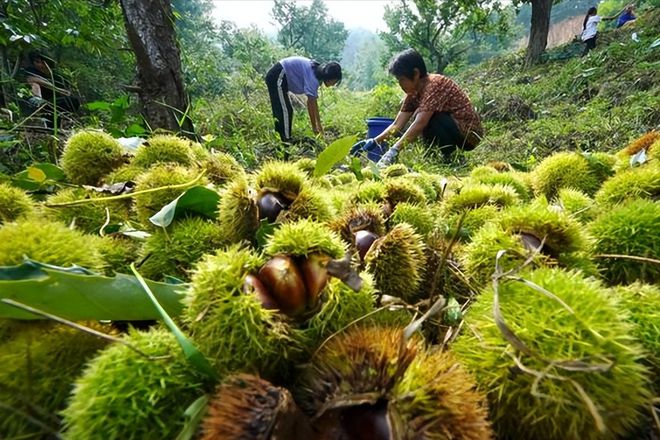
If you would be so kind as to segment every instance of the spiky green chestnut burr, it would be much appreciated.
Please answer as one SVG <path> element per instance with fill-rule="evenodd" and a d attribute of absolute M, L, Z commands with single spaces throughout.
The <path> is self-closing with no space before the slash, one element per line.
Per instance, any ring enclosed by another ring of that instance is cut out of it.
<path fill-rule="evenodd" d="M 382 294 L 400 298 L 406 301 L 413 301 L 417 298 L 419 285 L 424 274 L 425 262 L 424 245 L 422 237 L 416 233 L 412 226 L 404 223 L 394 227 L 384 236 L 375 241 L 367 253 L 365 259 L 368 272 L 372 274 L 377 288 Z"/>
<path fill-rule="evenodd" d="M 101 269 L 104 264 L 98 248 L 97 238 L 81 234 L 80 232 L 72 230 L 63 224 L 39 219 L 23 219 L 17 222 L 5 224 L 0 229 L 0 266 L 19 265 L 24 261 L 24 257 L 43 263 L 64 266 L 79 265 L 94 270 Z"/>
<path fill-rule="evenodd" d="M 393 164 L 381 170 L 380 173 L 381 178 L 386 179 L 407 175 L 409 171 L 406 165 L 402 164 Z"/>
<path fill-rule="evenodd" d="M 184 412 L 189 405 L 204 392 L 201 380 L 183 356 L 182 350 L 173 334 L 166 329 L 158 328 L 145 332 L 131 330 L 124 340 L 144 354 L 139 354 L 127 346 L 120 344 L 111 345 L 101 352 L 88 364 L 83 373 L 75 382 L 69 405 L 63 412 L 65 426 L 64 437 L 70 440 L 99 438 L 110 439 L 157 439 L 174 438 L 180 432 L 184 422 Z M 112 421 L 107 418 L 111 413 Z"/>
<path fill-rule="evenodd" d="M 412 226 L 418 234 L 425 238 L 434 228 L 434 218 L 430 209 L 426 206 L 422 206 L 403 202 L 397 205 L 389 219 L 390 227 L 403 223 L 406 223 Z"/>
<path fill-rule="evenodd" d="M 487 205 L 492 205 L 501 208 L 518 204 L 520 203 L 520 199 L 514 188 L 510 186 L 504 185 L 469 184 L 461 188 L 460 192 L 454 193 L 447 197 L 444 201 L 442 207 L 444 212 L 449 213 L 457 213 L 466 210 L 475 209 Z"/>
<path fill-rule="evenodd" d="M 76 133 L 70 137 L 65 146 L 61 161 L 61 165 L 66 175 L 70 181 L 77 184 L 92 185 L 97 185 L 103 177 L 124 163 L 123 153 L 120 144 L 108 134 L 101 131 L 85 130 Z"/>
<path fill-rule="evenodd" d="M 157 164 L 172 163 L 187 167 L 193 164 L 194 158 L 191 141 L 172 135 L 156 135 L 151 137 L 139 146 L 131 164 L 143 168 L 148 168 Z"/>
<path fill-rule="evenodd" d="M 68 226 L 75 226 L 75 228 L 87 233 L 94 234 L 98 234 L 101 227 L 108 224 L 118 224 L 123 222 L 129 218 L 130 207 L 128 200 L 104 201 L 75 205 L 46 208 L 46 215 L 50 218 L 59 221 Z M 47 203 L 57 204 L 60 203 L 67 203 L 90 198 L 99 198 L 104 196 L 100 193 L 79 188 L 66 188 L 47 198 Z"/>
<path fill-rule="evenodd" d="M 623 255 L 618 257 L 595 258 L 603 277 L 613 284 L 627 284 L 637 281 L 652 283 L 660 283 L 660 266 L 650 261 L 646 262 L 643 258 L 657 259 L 660 254 L 660 203 L 642 199 L 636 199 L 603 213 L 590 224 L 589 229 L 595 240 L 594 254 L 599 255 Z M 641 261 L 625 258 L 625 256 L 643 257 Z"/>
<path fill-rule="evenodd" d="M 107 341 L 66 326 L 40 322 L 33 322 L 28 325 L 23 325 L 19 333 L 10 340 L 4 340 L 0 345 L 0 362 L 3 366 L 0 370 L 0 400 L 3 404 L 0 408 L 0 432 L 3 438 L 23 438 L 30 439 L 49 438 L 60 429 L 58 413 L 63 409 L 70 393 L 72 381 L 81 371 L 86 361 L 107 344 Z M 108 332 L 106 326 L 87 324 L 97 330 Z M 44 425 L 34 424 L 35 420 L 41 421 Z"/>
<path fill-rule="evenodd" d="M 140 174 L 144 173 L 144 169 L 131 164 L 127 164 L 116 169 L 103 177 L 103 183 L 110 185 L 117 183 L 130 181 L 134 182 Z"/>
<path fill-rule="evenodd" d="M 422 190 L 428 203 L 434 203 L 440 199 L 442 192 L 442 177 L 434 174 L 423 172 L 410 173 L 407 177 L 411 178 L 414 183 Z"/>
<path fill-rule="evenodd" d="M 105 264 L 105 273 L 110 276 L 117 273 L 131 274 L 130 264 L 138 261 L 141 248 L 143 244 L 141 240 L 122 235 L 114 235 L 110 236 L 106 235 L 99 240 L 99 251 Z"/>
<path fill-rule="evenodd" d="M 380 207 L 372 203 L 367 204 L 361 204 L 352 206 L 343 211 L 342 215 L 333 220 L 330 224 L 331 229 L 340 235 L 344 242 L 352 244 L 354 241 L 354 235 L 357 231 L 364 230 L 370 231 L 379 236 L 385 235 L 385 221 Z"/>
<path fill-rule="evenodd" d="M 305 173 L 299 169 L 294 163 L 279 162 L 275 161 L 266 163 L 262 167 L 257 173 L 255 177 L 255 185 L 257 190 L 261 190 L 280 193 L 286 197 L 292 200 L 301 190 L 305 181 Z"/>
<path fill-rule="evenodd" d="M 390 312 L 382 312 L 365 318 L 375 310 L 376 296 L 376 291 L 373 280 L 369 274 L 362 274 L 362 288 L 356 292 L 335 278 L 331 278 L 324 290 L 321 305 L 314 315 L 309 318 L 296 334 L 297 338 L 308 353 L 314 352 L 324 340 L 338 332 L 342 331 L 357 320 L 365 319 L 361 322 L 387 322 L 401 317 L 397 316 L 385 316 Z M 411 319 L 407 316 L 406 324 Z"/>
<path fill-rule="evenodd" d="M 206 157 L 206 158 L 199 162 L 199 167 L 206 170 L 206 177 L 213 183 L 218 186 L 222 186 L 240 176 L 245 176 L 245 172 L 243 168 L 233 156 L 223 152 L 213 152 Z"/>
<path fill-rule="evenodd" d="M 277 221 L 282 223 L 293 222 L 303 219 L 311 219 L 317 221 L 329 221 L 335 214 L 330 199 L 326 196 L 321 188 L 313 186 L 306 182 L 289 206 L 281 211 L 277 217 Z"/>
<path fill-rule="evenodd" d="M 346 249 L 339 236 L 322 223 L 315 222 L 308 220 L 301 220 L 296 222 L 284 224 L 275 230 L 274 234 L 269 239 L 267 244 L 264 250 L 266 255 L 272 256 L 282 254 L 293 256 L 307 256 L 316 253 L 321 253 L 332 258 L 340 258 L 344 256 Z"/>
<path fill-rule="evenodd" d="M 343 185 L 353 184 L 357 182 L 357 178 L 356 178 L 355 174 L 349 172 L 346 172 L 335 175 L 336 178 L 342 186 Z"/>
<path fill-rule="evenodd" d="M 593 195 L 599 187 L 600 181 L 590 165 L 589 161 L 581 154 L 573 152 L 558 152 L 544 159 L 532 172 L 532 181 L 534 190 L 537 195 L 543 195 L 550 199 L 556 196 L 559 189 L 568 187 L 580 190 L 584 192 L 588 195 Z"/>
<path fill-rule="evenodd" d="M 488 165 L 482 165 L 474 168 L 470 171 L 469 176 L 472 179 L 479 181 L 486 177 L 495 175 L 499 173 L 499 171 L 493 167 Z"/>
<path fill-rule="evenodd" d="M 387 190 L 382 181 L 363 181 L 355 188 L 349 200 L 349 204 L 372 203 L 381 203 L 387 200 Z"/>
<path fill-rule="evenodd" d="M 519 176 L 521 175 L 511 172 L 504 172 L 500 173 L 496 173 L 474 176 L 470 179 L 481 184 L 496 185 L 505 185 L 513 188 L 521 201 L 528 201 L 531 196 L 531 189 L 525 181 Z"/>
<path fill-rule="evenodd" d="M 255 191 L 251 189 L 245 176 L 239 176 L 227 184 L 220 193 L 219 215 L 218 220 L 227 243 L 238 243 L 242 241 L 254 242 L 255 238 L 255 234 L 259 227 L 259 210 L 255 199 L 256 197 Z"/>
<path fill-rule="evenodd" d="M 386 190 L 386 198 L 392 208 L 394 208 L 400 203 L 406 202 L 416 204 L 426 204 L 427 200 L 423 191 L 419 186 L 409 179 L 404 176 L 384 180 L 383 182 Z"/>
<path fill-rule="evenodd" d="M 196 171 L 190 170 L 177 165 L 169 164 L 161 164 L 153 167 L 136 178 L 136 186 L 135 191 L 139 191 L 183 184 L 193 181 L 198 174 Z M 149 218 L 158 212 L 166 205 L 175 199 L 187 189 L 185 188 L 166 189 L 139 195 L 135 197 L 135 208 L 137 212 L 138 219 L 144 227 L 152 227 Z M 195 184 L 197 185 L 204 185 L 204 180 Z"/>
<path fill-rule="evenodd" d="M 605 182 L 595 196 L 596 202 L 600 205 L 611 205 L 624 202 L 636 198 L 644 198 L 653 200 L 657 200 L 660 195 L 660 163 L 635 168 L 620 172 Z"/>
<path fill-rule="evenodd" d="M 276 310 L 265 308 L 256 295 L 243 292 L 247 275 L 258 273 L 264 262 L 263 258 L 250 250 L 232 246 L 226 250 L 207 256 L 198 263 L 186 301 L 187 306 L 183 314 L 193 340 L 219 371 L 223 372 L 237 370 L 259 372 L 266 377 L 276 376 L 286 369 L 287 362 L 300 349 L 292 337 L 292 328 L 286 321 L 286 317 Z"/>
<path fill-rule="evenodd" d="M 596 206 L 594 200 L 581 191 L 570 188 L 562 188 L 558 193 L 557 197 L 553 202 L 553 206 L 556 206 L 560 210 L 567 213 L 572 217 L 583 223 L 587 222 L 593 219 L 596 214 Z"/>
<path fill-rule="evenodd" d="M 461 227 L 457 237 L 463 241 L 470 241 L 480 228 L 487 223 L 496 219 L 500 211 L 498 207 L 494 205 L 485 205 L 474 209 L 470 209 L 461 213 L 456 213 L 448 216 L 439 222 L 446 232 L 445 234 L 449 237 L 453 236 L 462 218 Z"/>
<path fill-rule="evenodd" d="M 639 420 L 641 408 L 649 402 L 647 371 L 638 361 L 643 351 L 632 336 L 633 328 L 621 318 L 614 302 L 600 283 L 577 272 L 544 268 L 528 273 L 522 273 L 522 277 L 554 294 L 558 299 L 552 299 L 527 284 L 517 281 L 499 282 L 499 309 L 507 326 L 531 352 L 527 354 L 518 347 L 513 347 L 493 322 L 494 293 L 491 287 L 484 291 L 465 317 L 467 326 L 452 348 L 464 365 L 475 374 L 480 390 L 488 395 L 494 427 L 501 438 L 560 439 L 614 439 L 632 429 Z"/>
<path fill-rule="evenodd" d="M 626 286 L 617 286 L 612 289 L 611 294 L 618 303 L 618 307 L 626 312 L 623 316 L 628 321 L 634 324 L 633 335 L 642 345 L 647 352 L 643 362 L 648 365 L 652 372 L 652 377 L 657 392 L 660 386 L 660 286 L 636 282 Z"/>
<path fill-rule="evenodd" d="M 334 213 L 331 209 L 330 201 L 325 197 L 321 189 L 313 186 L 306 178 L 304 172 L 300 171 L 294 164 L 281 162 L 271 162 L 264 165 L 255 176 L 256 201 L 259 208 L 259 218 L 267 218 L 269 222 L 290 222 L 306 218 L 321 221 L 329 220 Z"/>
<path fill-rule="evenodd" d="M 171 276 L 185 280 L 189 279 L 191 269 L 204 254 L 211 253 L 222 246 L 224 238 L 222 230 L 218 224 L 201 218 L 193 217 L 174 222 L 167 231 L 158 230 L 146 239 L 140 253 L 140 261 L 144 261 L 139 268 L 141 274 L 148 279 L 160 280 L 167 276 Z"/>
<path fill-rule="evenodd" d="M 20 189 L 5 183 L 0 183 L 0 226 L 4 223 L 11 222 L 21 217 L 29 216 L 34 210 L 34 203 L 30 196 Z"/>
<path fill-rule="evenodd" d="M 616 157 L 611 154 L 603 152 L 596 152 L 592 153 L 584 153 L 583 156 L 589 162 L 589 167 L 600 184 L 612 176 L 615 172 L 614 167 L 617 161 Z"/>
<path fill-rule="evenodd" d="M 335 336 L 314 357 L 310 366 L 306 368 L 295 390 L 297 399 L 304 411 L 314 417 L 316 431 L 331 438 L 423 439 L 490 439 L 492 435 L 483 396 L 473 390 L 475 382 L 458 364 L 449 353 L 428 353 L 417 339 L 402 346 L 400 328 L 357 327 Z"/>
<path fill-rule="evenodd" d="M 589 274 L 595 274 L 595 267 L 589 258 L 592 250 L 592 239 L 583 230 L 580 224 L 566 213 L 553 209 L 542 199 L 538 199 L 529 205 L 512 207 L 500 213 L 495 220 L 483 226 L 461 252 L 461 258 L 467 274 L 479 287 L 488 282 L 495 269 L 495 258 L 499 250 L 507 251 L 500 261 L 503 270 L 513 269 L 521 264 L 543 243 L 541 250 L 533 259 L 535 265 L 558 265 L 569 268 L 578 268 Z"/>
<path fill-rule="evenodd" d="M 309 439 L 314 437 L 309 419 L 301 413 L 288 390 L 278 387 L 256 376 L 247 374 L 237 374 L 229 377 L 220 385 L 209 403 L 208 409 L 203 421 L 201 440 L 280 439 Z"/>
<path fill-rule="evenodd" d="M 305 173 L 310 178 L 313 174 L 314 170 L 316 166 L 316 160 L 311 158 L 307 158 L 303 157 L 303 158 L 297 160 L 294 164 L 297 168 Z"/>

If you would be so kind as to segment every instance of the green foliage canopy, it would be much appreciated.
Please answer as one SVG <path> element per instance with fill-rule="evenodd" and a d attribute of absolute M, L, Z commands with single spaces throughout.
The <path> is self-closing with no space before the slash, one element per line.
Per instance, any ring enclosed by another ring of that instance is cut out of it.
<path fill-rule="evenodd" d="M 313 0 L 310 6 L 303 6 L 293 0 L 275 0 L 271 15 L 279 25 L 278 40 L 286 49 L 296 49 L 320 61 L 339 60 L 348 33 L 342 23 L 328 17 L 327 8 L 323 0 Z"/>

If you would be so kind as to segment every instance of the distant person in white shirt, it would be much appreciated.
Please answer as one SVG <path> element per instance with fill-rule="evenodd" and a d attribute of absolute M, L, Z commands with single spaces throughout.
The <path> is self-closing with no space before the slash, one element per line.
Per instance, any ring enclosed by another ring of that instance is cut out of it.
<path fill-rule="evenodd" d="M 583 31 L 581 35 L 581 39 L 586 45 L 584 50 L 581 56 L 585 56 L 590 50 L 594 49 L 596 45 L 597 33 L 597 28 L 602 18 L 597 14 L 597 7 L 591 7 L 588 11 L 583 22 Z"/>

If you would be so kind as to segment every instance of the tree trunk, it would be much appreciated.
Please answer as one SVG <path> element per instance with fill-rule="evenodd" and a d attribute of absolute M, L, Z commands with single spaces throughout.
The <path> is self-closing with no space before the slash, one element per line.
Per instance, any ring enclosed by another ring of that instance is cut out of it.
<path fill-rule="evenodd" d="M 553 0 L 531 0 L 532 11 L 530 33 L 526 54 L 525 65 L 530 66 L 538 62 L 547 45 L 548 31 L 549 33 L 550 18 Z"/>
<path fill-rule="evenodd" d="M 175 35 L 174 20 L 169 0 L 120 0 L 129 40 L 136 58 L 137 70 L 138 95 L 144 116 L 151 129 L 161 128 L 175 132 L 181 132 L 190 137 L 195 137 L 192 121 L 187 115 L 189 104 L 183 81 L 180 54 Z"/>

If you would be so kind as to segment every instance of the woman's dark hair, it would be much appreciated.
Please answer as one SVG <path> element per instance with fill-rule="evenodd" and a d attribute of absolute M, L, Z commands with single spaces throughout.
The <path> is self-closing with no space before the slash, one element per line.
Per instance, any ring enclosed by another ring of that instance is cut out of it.
<path fill-rule="evenodd" d="M 597 8 L 595 7 L 590 7 L 588 10 L 583 22 L 583 30 L 587 29 L 586 28 L 586 25 L 590 16 L 595 15 L 597 12 Z"/>
<path fill-rule="evenodd" d="M 413 49 L 408 49 L 394 56 L 389 66 L 389 73 L 398 78 L 402 76 L 412 80 L 414 76 L 414 69 L 418 69 L 421 78 L 428 76 L 427 75 L 427 71 L 425 63 L 421 55 Z"/>
<path fill-rule="evenodd" d="M 320 64 L 316 61 L 312 61 L 312 67 L 314 71 L 315 75 L 319 80 L 324 81 L 337 80 L 336 85 L 340 85 L 342 78 L 342 72 L 340 64 L 336 62 L 331 62 Z"/>

